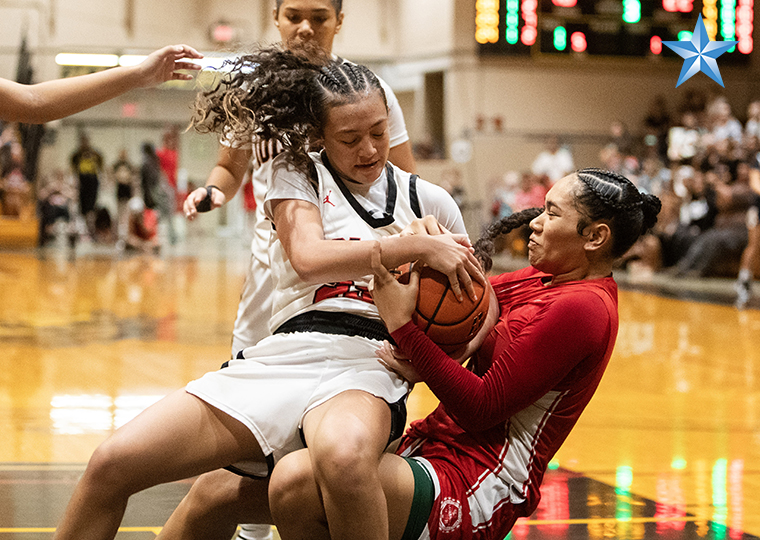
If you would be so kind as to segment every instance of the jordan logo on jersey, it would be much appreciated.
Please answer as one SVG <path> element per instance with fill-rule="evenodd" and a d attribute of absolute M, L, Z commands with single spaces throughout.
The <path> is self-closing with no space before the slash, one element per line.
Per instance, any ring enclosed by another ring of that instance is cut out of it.
<path fill-rule="evenodd" d="M 332 192 L 330 189 L 326 195 L 323 200 L 323 204 L 329 204 L 335 207 L 335 204 L 331 201 L 330 200 L 330 196 Z"/>

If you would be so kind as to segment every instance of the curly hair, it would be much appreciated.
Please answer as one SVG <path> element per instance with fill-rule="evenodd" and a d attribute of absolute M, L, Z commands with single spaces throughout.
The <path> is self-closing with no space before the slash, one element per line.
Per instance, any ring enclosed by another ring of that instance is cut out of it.
<path fill-rule="evenodd" d="M 217 87 L 197 94 L 191 126 L 201 133 L 217 132 L 232 145 L 248 144 L 254 138 L 277 141 L 281 144 L 288 163 L 298 170 L 308 171 L 310 164 L 308 153 L 310 142 L 321 140 L 328 111 L 333 107 L 356 102 L 378 92 L 387 108 L 385 92 L 375 74 L 365 66 L 334 59 L 315 45 L 306 43 L 295 49 L 285 49 L 279 46 L 260 49 L 227 62 L 222 68 L 223 73 Z"/>
<path fill-rule="evenodd" d="M 577 231 L 580 236 L 591 223 L 598 221 L 607 221 L 612 232 L 612 245 L 611 254 L 615 259 L 626 253 L 639 237 L 647 232 L 655 225 L 661 206 L 660 200 L 651 194 L 641 193 L 632 182 L 625 177 L 614 172 L 595 168 L 586 168 L 575 172 L 578 181 L 573 194 L 573 204 L 581 216 L 577 225 Z M 531 208 L 511 215 L 489 226 L 474 246 L 475 252 L 485 271 L 491 270 L 495 238 L 528 223 L 543 212 L 543 208 Z"/>

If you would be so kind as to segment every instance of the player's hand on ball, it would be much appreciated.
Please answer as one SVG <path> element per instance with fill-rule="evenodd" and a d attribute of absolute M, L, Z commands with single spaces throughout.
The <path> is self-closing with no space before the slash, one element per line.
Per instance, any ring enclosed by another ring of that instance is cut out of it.
<path fill-rule="evenodd" d="M 388 330 L 392 332 L 410 321 L 417 302 L 419 279 L 419 273 L 412 270 L 408 285 L 401 284 L 382 264 L 380 243 L 376 242 L 372 252 L 371 263 L 374 275 L 370 283 L 369 288 L 374 302 Z"/>
<path fill-rule="evenodd" d="M 388 370 L 395 373 L 405 380 L 412 384 L 416 384 L 422 380 L 411 362 L 401 354 L 399 350 L 387 341 L 384 341 L 382 345 L 377 349 L 376 354 L 380 363 L 384 365 Z"/>
<path fill-rule="evenodd" d="M 200 187 L 189 193 L 183 205 L 183 210 L 187 219 L 191 221 L 195 219 L 199 211 L 202 211 L 203 205 L 211 203 L 207 210 L 215 209 L 221 206 L 226 202 L 226 198 L 223 192 L 218 189 L 211 189 L 211 201 L 207 201 L 208 195 L 208 191 L 206 187 Z"/>
<path fill-rule="evenodd" d="M 427 265 L 447 276 L 456 297 L 461 301 L 463 300 L 462 287 L 466 292 L 471 300 L 476 301 L 477 297 L 473 283 L 473 279 L 482 284 L 486 285 L 486 280 L 482 272 L 478 261 L 474 255 L 468 239 L 465 235 L 441 234 L 430 238 L 435 241 L 423 260 Z"/>

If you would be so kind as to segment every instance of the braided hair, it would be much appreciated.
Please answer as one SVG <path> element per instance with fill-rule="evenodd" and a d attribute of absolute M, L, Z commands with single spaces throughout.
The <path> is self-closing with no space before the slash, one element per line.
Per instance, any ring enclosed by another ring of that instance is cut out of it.
<path fill-rule="evenodd" d="M 322 136 L 328 111 L 336 106 L 354 103 L 378 91 L 387 108 L 387 99 L 378 78 L 365 66 L 334 59 L 315 45 L 307 42 L 297 48 L 285 49 L 279 46 L 263 48 L 227 62 L 223 68 L 229 66 L 216 87 L 197 94 L 191 126 L 201 133 L 217 132 L 233 146 L 249 144 L 254 137 L 266 140 L 275 140 L 281 144 L 288 164 L 307 174 L 312 164 L 308 154 L 311 141 L 318 141 Z"/>
<path fill-rule="evenodd" d="M 543 208 L 530 208 L 512 214 L 490 225 L 479 239 L 474 244 L 475 255 L 481 264 L 484 272 L 489 272 L 492 267 L 492 258 L 494 251 L 494 240 L 501 235 L 507 234 L 513 230 L 527 224 L 543 212 Z"/>
<path fill-rule="evenodd" d="M 640 192 L 630 180 L 619 174 L 606 170 L 595 168 L 586 168 L 575 172 L 579 181 L 574 194 L 575 207 L 581 215 L 577 227 L 578 233 L 582 234 L 586 227 L 596 221 L 608 221 L 612 234 L 612 256 L 616 258 L 626 253 L 639 237 L 649 231 L 657 221 L 657 216 L 661 208 L 661 202 L 656 196 Z"/>
<path fill-rule="evenodd" d="M 626 253 L 639 237 L 651 229 L 657 221 L 657 216 L 661 208 L 661 201 L 653 195 L 640 192 L 632 182 L 623 176 L 608 170 L 588 168 L 575 172 L 578 182 L 573 195 L 574 204 L 580 215 L 577 227 L 578 234 L 583 236 L 583 231 L 592 223 L 598 221 L 607 221 L 612 232 L 612 245 L 611 254 L 615 259 Z M 518 212 L 492 224 L 475 244 L 475 254 L 486 272 L 492 268 L 492 257 L 494 250 L 494 239 L 528 223 L 543 212 L 543 208 L 533 208 Z"/>

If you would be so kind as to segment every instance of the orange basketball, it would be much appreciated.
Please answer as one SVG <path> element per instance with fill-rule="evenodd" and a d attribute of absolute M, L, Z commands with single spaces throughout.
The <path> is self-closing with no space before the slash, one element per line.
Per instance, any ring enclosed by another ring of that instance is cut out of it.
<path fill-rule="evenodd" d="M 489 304 L 489 296 L 480 283 L 472 282 L 479 300 L 473 302 L 465 292 L 463 301 L 459 302 L 451 289 L 449 281 L 446 275 L 425 265 L 421 271 L 416 309 L 412 316 L 413 322 L 419 327 L 445 352 L 449 354 L 460 352 L 479 331 L 485 320 Z M 408 271 L 403 271 L 399 278 L 402 283 L 408 283 Z"/>

